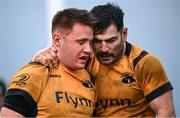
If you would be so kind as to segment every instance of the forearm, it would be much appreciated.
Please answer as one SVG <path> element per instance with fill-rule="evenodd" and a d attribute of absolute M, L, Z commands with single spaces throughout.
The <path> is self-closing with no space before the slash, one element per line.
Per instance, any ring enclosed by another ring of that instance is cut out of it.
<path fill-rule="evenodd" d="M 5 107 L 2 107 L 0 117 L 3 118 L 12 117 L 25 118 L 24 116 L 16 112 Z"/>
<path fill-rule="evenodd" d="M 165 110 L 163 107 L 162 110 L 157 111 L 156 116 L 159 117 L 176 117 L 175 110 Z"/>

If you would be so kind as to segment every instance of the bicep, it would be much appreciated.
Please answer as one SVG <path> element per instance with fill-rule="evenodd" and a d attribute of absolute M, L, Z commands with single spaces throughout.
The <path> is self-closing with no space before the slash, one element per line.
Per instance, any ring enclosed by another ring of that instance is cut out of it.
<path fill-rule="evenodd" d="M 13 117 L 24 118 L 24 116 L 20 114 L 19 113 L 9 109 L 5 107 L 2 107 L 1 111 L 1 115 L 0 116 L 3 117 Z"/>
<path fill-rule="evenodd" d="M 166 92 L 153 100 L 149 103 L 151 108 L 152 108 L 152 110 L 158 115 L 156 116 L 161 116 L 161 117 L 165 116 L 167 117 L 171 117 L 175 116 L 175 110 L 173 102 L 172 93 L 172 91 L 170 90 Z"/>

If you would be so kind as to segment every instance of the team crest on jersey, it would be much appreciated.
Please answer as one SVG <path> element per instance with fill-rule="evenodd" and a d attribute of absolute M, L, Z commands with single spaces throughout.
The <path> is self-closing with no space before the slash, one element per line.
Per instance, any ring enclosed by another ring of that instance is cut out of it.
<path fill-rule="evenodd" d="M 130 84 L 134 82 L 135 82 L 134 75 L 130 73 L 126 73 L 122 75 L 122 79 L 123 77 L 122 82 L 126 84 Z"/>
<path fill-rule="evenodd" d="M 23 74 L 18 76 L 8 85 L 11 86 L 13 84 L 19 85 L 19 86 L 27 84 L 26 83 L 26 81 L 31 77 L 27 74 Z"/>
<path fill-rule="evenodd" d="M 86 87 L 86 88 L 90 88 L 90 90 L 94 90 L 93 87 L 92 83 L 88 80 L 83 80 L 82 83 L 82 85 Z"/>

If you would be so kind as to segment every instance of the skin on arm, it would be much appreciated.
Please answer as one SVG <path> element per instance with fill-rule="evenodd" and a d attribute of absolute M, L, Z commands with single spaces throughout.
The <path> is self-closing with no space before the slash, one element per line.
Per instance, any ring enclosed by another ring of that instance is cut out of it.
<path fill-rule="evenodd" d="M 157 117 L 176 117 L 174 105 L 172 95 L 172 91 L 170 90 L 160 96 L 156 98 L 148 104 L 150 104 L 150 106 L 157 115 Z"/>
<path fill-rule="evenodd" d="M 57 55 L 57 49 L 54 47 L 49 47 L 44 49 L 43 49 L 39 51 L 33 56 L 32 61 L 40 62 L 42 65 L 49 66 L 50 68 L 54 68 L 55 67 L 56 68 L 58 66 L 59 62 Z"/>
<path fill-rule="evenodd" d="M 0 117 L 3 118 L 12 117 L 25 118 L 24 116 L 16 112 L 5 107 L 2 107 Z"/>

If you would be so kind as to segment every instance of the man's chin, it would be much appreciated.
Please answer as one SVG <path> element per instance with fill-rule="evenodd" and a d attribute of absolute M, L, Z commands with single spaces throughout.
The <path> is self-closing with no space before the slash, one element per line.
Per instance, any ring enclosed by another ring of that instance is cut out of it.
<path fill-rule="evenodd" d="M 72 68 L 72 66 L 67 68 L 70 68 L 68 69 L 75 71 L 76 70 L 80 70 L 85 68 L 85 64 L 78 64 L 74 65 Z"/>
<path fill-rule="evenodd" d="M 85 64 L 84 63 L 80 63 L 82 64 L 79 64 L 76 66 L 77 70 L 84 69 L 85 68 Z"/>

